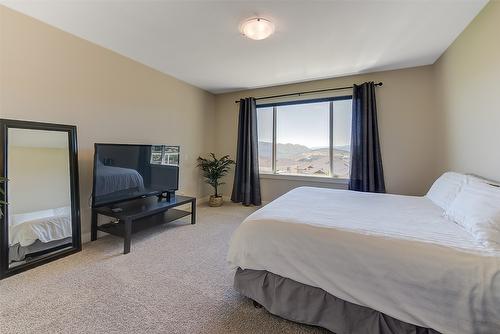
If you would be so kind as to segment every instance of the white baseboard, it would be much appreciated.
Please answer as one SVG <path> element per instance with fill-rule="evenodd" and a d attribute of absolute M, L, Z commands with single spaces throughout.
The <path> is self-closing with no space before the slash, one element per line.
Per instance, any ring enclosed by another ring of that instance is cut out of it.
<path fill-rule="evenodd" d="M 85 233 L 82 233 L 81 238 L 82 244 L 87 243 L 91 241 L 91 233 L 89 232 Z"/>

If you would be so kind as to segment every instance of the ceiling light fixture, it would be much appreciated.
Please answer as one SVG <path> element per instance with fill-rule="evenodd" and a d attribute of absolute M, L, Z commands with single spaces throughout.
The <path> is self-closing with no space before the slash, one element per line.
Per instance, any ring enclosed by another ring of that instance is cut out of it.
<path fill-rule="evenodd" d="M 262 40 L 269 37 L 270 35 L 274 33 L 275 28 L 274 24 L 270 21 L 263 18 L 254 18 L 246 21 L 241 24 L 240 30 L 243 35 L 251 39 L 256 40 Z"/>

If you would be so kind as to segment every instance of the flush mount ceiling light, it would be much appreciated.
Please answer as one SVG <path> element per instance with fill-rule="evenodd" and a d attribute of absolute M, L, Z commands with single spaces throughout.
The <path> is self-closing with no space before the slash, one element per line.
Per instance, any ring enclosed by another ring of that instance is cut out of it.
<path fill-rule="evenodd" d="M 261 40 L 267 38 L 274 33 L 275 28 L 274 24 L 270 21 L 263 18 L 254 18 L 246 21 L 241 24 L 240 30 L 243 35 L 251 39 L 256 40 Z"/>

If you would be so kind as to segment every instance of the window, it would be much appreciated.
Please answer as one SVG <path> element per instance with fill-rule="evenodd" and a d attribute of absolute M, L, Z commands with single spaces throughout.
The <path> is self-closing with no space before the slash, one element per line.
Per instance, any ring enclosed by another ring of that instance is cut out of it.
<path fill-rule="evenodd" d="M 151 153 L 151 159 L 150 163 L 153 164 L 162 164 L 163 152 L 163 146 L 152 146 Z"/>
<path fill-rule="evenodd" d="M 179 146 L 154 145 L 151 149 L 151 156 L 150 163 L 157 165 L 172 165 L 176 166 L 179 165 Z"/>
<path fill-rule="evenodd" d="M 273 173 L 273 107 L 265 107 L 257 109 L 258 127 L 258 141 L 259 163 L 259 167 L 260 173 Z"/>
<path fill-rule="evenodd" d="M 261 105 L 257 107 L 258 129 L 259 169 L 261 174 L 270 174 L 293 175 L 339 178 L 344 179 L 349 178 L 352 107 L 352 101 L 351 96 L 334 98 Z"/>

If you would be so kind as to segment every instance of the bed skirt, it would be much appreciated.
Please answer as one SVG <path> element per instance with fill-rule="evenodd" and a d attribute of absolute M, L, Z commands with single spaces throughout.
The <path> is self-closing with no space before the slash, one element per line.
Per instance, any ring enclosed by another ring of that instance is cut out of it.
<path fill-rule="evenodd" d="M 10 246 L 9 247 L 9 263 L 22 261 L 26 259 L 25 258 L 31 256 L 29 255 L 45 252 L 50 252 L 51 249 L 59 247 L 66 245 L 71 246 L 72 238 L 68 237 L 63 239 L 56 240 L 46 243 L 44 243 L 39 240 L 37 240 L 32 244 L 28 246 L 20 246 L 20 243 Z"/>
<path fill-rule="evenodd" d="M 322 327 L 338 334 L 368 334 L 406 333 L 417 334 L 437 334 L 435 330 L 421 327 L 401 321 L 369 308 L 351 303 L 338 298 L 321 289 L 297 282 L 266 271 L 249 269 L 243 270 L 238 267 L 234 280 L 234 287 L 238 292 L 260 304 L 268 311 L 273 314 L 292 321 Z"/>

